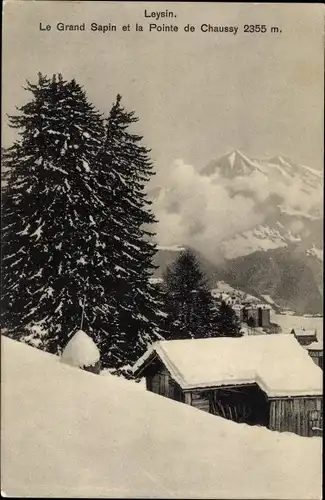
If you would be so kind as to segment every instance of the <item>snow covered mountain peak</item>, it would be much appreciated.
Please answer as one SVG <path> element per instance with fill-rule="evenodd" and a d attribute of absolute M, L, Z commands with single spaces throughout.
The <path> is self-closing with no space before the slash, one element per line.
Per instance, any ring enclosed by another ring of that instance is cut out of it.
<path fill-rule="evenodd" d="M 212 160 L 200 173 L 204 175 L 209 176 L 221 171 L 222 175 L 229 178 L 233 178 L 240 175 L 246 175 L 259 169 L 258 164 L 252 160 L 248 158 L 245 154 L 238 150 L 235 150 L 215 160 Z"/>
<path fill-rule="evenodd" d="M 257 172 L 272 179 L 281 180 L 288 183 L 294 178 L 299 179 L 307 183 L 307 186 L 316 187 L 320 180 L 323 179 L 323 172 L 318 171 L 304 165 L 294 163 L 291 159 L 283 155 L 277 155 L 271 158 L 250 158 L 242 152 L 237 149 L 215 160 L 212 160 L 201 172 L 202 175 L 210 177 L 216 175 L 229 179 L 250 175 Z"/>

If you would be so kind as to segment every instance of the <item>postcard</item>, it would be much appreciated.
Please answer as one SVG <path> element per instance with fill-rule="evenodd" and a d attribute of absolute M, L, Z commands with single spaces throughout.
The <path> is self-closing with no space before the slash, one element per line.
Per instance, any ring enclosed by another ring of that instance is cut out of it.
<path fill-rule="evenodd" d="M 2 187 L 1 390 L 1 487 L 3 496 L 59 498 L 202 498 L 229 500 L 320 500 L 322 487 L 323 373 L 324 5 L 315 3 L 148 2 L 49 0 L 3 2 L 2 130 L 1 169 Z"/>

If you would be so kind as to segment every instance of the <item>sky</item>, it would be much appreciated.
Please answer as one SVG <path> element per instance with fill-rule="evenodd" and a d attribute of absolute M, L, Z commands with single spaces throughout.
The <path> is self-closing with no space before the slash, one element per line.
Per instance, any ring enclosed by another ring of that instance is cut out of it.
<path fill-rule="evenodd" d="M 144 143 L 148 148 L 160 177 L 177 158 L 200 170 L 211 160 L 238 148 L 250 157 L 267 157 L 282 155 L 317 169 L 323 169 L 323 87 L 324 83 L 323 38 L 324 9 L 322 4 L 273 4 L 125 2 L 69 1 L 7 1 L 4 6 L 3 35 L 3 89 L 2 93 L 3 115 L 2 144 L 7 147 L 15 139 L 15 132 L 7 127 L 6 114 L 15 114 L 15 107 L 23 104 L 30 98 L 23 88 L 26 79 L 34 81 L 39 71 L 48 75 L 60 72 L 68 79 L 74 78 L 85 87 L 89 98 L 102 113 L 108 114 L 117 93 L 122 94 L 125 108 L 135 110 L 139 120 L 135 130 L 144 137 Z M 209 32 L 204 33 L 199 29 L 202 24 L 217 26 L 238 26 L 238 34 Z M 148 32 L 148 23 L 178 25 L 179 32 Z M 178 17 L 157 20 L 143 17 L 146 8 L 147 14 L 166 9 Z M 118 31 L 105 33 L 89 30 L 92 22 L 99 24 L 115 23 Z M 86 31 L 56 31 L 57 22 L 68 24 L 85 24 Z M 244 24 L 266 24 L 268 33 L 243 33 Z M 182 28 L 187 24 L 195 25 L 196 32 L 185 33 Z M 39 24 L 52 26 L 51 31 L 40 31 Z M 135 32 L 135 22 L 143 25 L 144 32 Z M 270 26 L 278 26 L 282 33 L 270 33 Z M 124 33 L 120 27 L 129 23 L 132 30 Z"/>

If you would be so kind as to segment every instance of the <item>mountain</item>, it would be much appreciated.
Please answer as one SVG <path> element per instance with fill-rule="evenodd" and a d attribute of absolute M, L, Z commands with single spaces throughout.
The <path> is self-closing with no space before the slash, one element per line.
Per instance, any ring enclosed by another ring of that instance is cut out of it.
<path fill-rule="evenodd" d="M 323 274 L 323 173 L 279 155 L 268 159 L 252 159 L 236 150 L 209 163 L 192 181 L 198 186 L 199 209 L 190 211 L 188 205 L 196 203 L 193 193 L 196 189 L 188 190 L 188 179 L 185 187 L 192 197 L 188 202 L 181 183 L 177 186 L 180 195 L 175 196 L 176 186 L 157 187 L 151 194 L 158 219 L 163 213 L 161 202 L 167 215 L 176 213 L 181 221 L 180 228 L 189 227 L 184 240 L 184 232 L 180 231 L 180 240 L 172 242 L 194 247 L 210 264 L 208 273 L 213 282 L 214 276 L 255 295 L 267 294 L 284 309 L 289 308 L 301 314 L 322 312 Z M 211 196 L 215 196 L 215 206 L 211 208 Z M 160 251 L 156 261 L 164 261 Z M 209 188 L 199 190 L 202 183 Z M 184 210 L 180 200 L 187 205 Z M 219 208 L 223 216 L 218 217 Z M 166 217 L 166 221 L 175 220 Z M 175 199 L 178 203 L 175 210 Z M 226 207 L 221 204 L 228 202 Z"/>
<path fill-rule="evenodd" d="M 255 209 L 261 211 L 262 219 L 262 224 L 241 235 L 245 240 L 250 240 L 250 245 L 237 238 L 233 251 L 238 255 L 248 254 L 255 250 L 265 249 L 268 241 L 270 248 L 283 247 L 293 242 L 304 246 L 306 251 L 314 246 L 320 249 L 323 244 L 323 173 L 305 166 L 294 163 L 290 159 L 277 156 L 270 159 L 250 159 L 238 150 L 211 162 L 201 171 L 201 175 L 205 176 L 213 182 L 224 182 L 232 196 L 240 194 L 249 198 L 255 203 Z M 234 257 L 234 254 L 230 255 L 232 244 L 232 240 L 225 242 L 225 258 Z"/>
<path fill-rule="evenodd" d="M 298 314 L 318 314 L 323 312 L 323 301 L 313 273 L 309 266 L 307 257 L 303 254 L 297 254 L 289 248 L 280 248 L 264 252 L 260 251 L 235 259 L 225 261 L 223 266 L 218 269 L 214 276 L 225 281 L 231 285 L 236 285 L 238 288 L 261 297 L 268 295 L 277 305 L 282 310 L 288 309 Z"/>
<path fill-rule="evenodd" d="M 235 151 L 208 164 L 201 174 L 210 178 L 221 178 L 230 180 L 229 189 L 234 193 L 249 196 L 263 215 L 263 223 L 251 229 L 235 235 L 231 239 L 221 242 L 222 253 L 227 260 L 250 255 L 260 251 L 268 252 L 278 249 L 287 249 L 287 252 L 279 252 L 271 255 L 290 255 L 299 256 L 300 261 L 309 268 L 317 284 L 318 289 L 322 294 L 323 288 L 323 222 L 322 205 L 323 173 L 303 165 L 297 164 L 287 158 L 276 156 L 270 159 L 250 159 L 239 151 Z M 261 192 L 267 183 L 269 190 L 261 196 Z M 277 264 L 281 267 L 281 262 Z"/>
<path fill-rule="evenodd" d="M 323 314 L 323 300 L 313 272 L 308 261 L 309 257 L 304 254 L 296 253 L 290 248 L 282 248 L 269 250 L 265 252 L 261 251 L 233 259 L 226 260 L 216 265 L 204 257 L 200 252 L 192 248 L 191 249 L 196 255 L 202 269 L 207 276 L 211 288 L 215 288 L 217 283 L 222 281 L 233 287 L 257 298 L 264 302 L 267 295 L 277 311 L 289 310 L 301 315 L 306 314 Z M 158 247 L 158 251 L 155 257 L 155 263 L 158 267 L 155 272 L 154 277 L 163 277 L 166 268 L 176 260 L 182 251 L 182 246 L 178 250 L 165 247 Z"/>
<path fill-rule="evenodd" d="M 255 172 L 259 172 L 269 179 L 274 179 L 291 180 L 298 177 L 305 182 L 307 191 L 317 188 L 319 181 L 323 179 L 323 173 L 309 167 L 295 163 L 288 158 L 280 156 L 275 156 L 269 159 L 251 159 L 241 152 L 236 150 L 210 162 L 201 172 L 202 175 L 210 176 L 221 172 L 223 176 L 232 179 L 237 177 L 250 175 Z"/>

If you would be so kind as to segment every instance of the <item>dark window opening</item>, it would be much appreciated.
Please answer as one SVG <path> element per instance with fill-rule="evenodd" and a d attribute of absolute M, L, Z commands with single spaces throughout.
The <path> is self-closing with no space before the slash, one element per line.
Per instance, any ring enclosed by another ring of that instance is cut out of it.
<path fill-rule="evenodd" d="M 270 405 L 264 392 L 256 385 L 249 386 L 214 390 L 209 393 L 210 409 L 210 413 L 229 419 L 239 423 L 246 423 L 249 425 L 259 425 L 268 427 L 269 423 Z"/>

